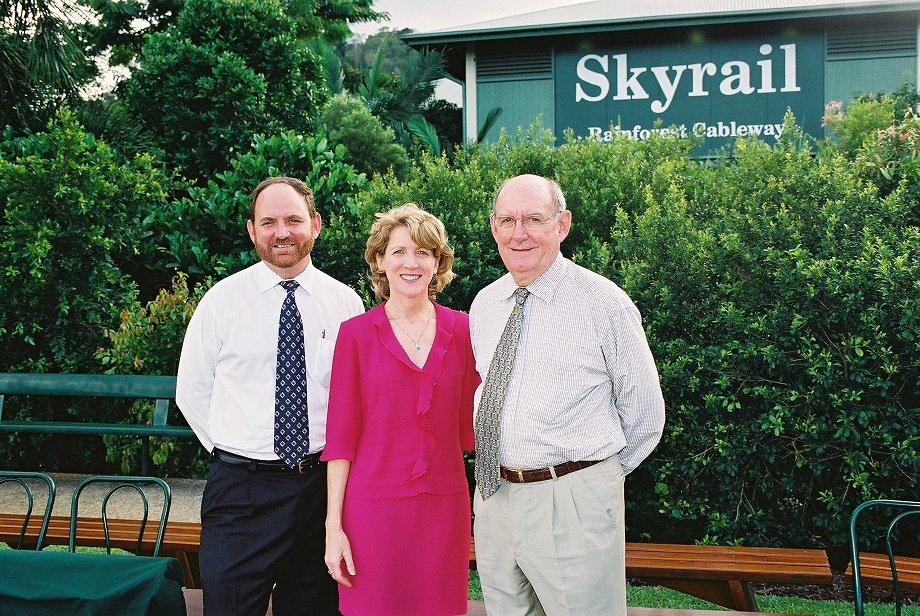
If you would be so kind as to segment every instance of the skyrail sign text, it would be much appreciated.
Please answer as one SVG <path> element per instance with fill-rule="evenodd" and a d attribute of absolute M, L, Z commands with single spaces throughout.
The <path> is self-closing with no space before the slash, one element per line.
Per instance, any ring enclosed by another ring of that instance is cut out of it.
<path fill-rule="evenodd" d="M 713 40 L 697 45 L 681 43 L 638 46 L 634 49 L 592 50 L 589 54 L 579 50 L 560 50 L 556 57 L 556 132 L 572 127 L 577 135 L 608 141 L 619 135 L 641 140 L 653 135 L 674 136 L 695 135 L 704 139 L 703 149 L 710 150 L 740 137 L 755 136 L 772 142 L 782 137 L 784 112 L 791 108 L 799 124 L 812 134 L 820 134 L 820 120 L 823 109 L 823 40 L 817 35 L 782 36 Z"/>

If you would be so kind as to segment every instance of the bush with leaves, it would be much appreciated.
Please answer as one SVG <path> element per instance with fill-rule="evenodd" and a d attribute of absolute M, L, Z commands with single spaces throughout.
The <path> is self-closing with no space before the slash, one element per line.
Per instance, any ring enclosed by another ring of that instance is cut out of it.
<path fill-rule="evenodd" d="M 362 101 L 348 94 L 340 94 L 331 98 L 324 108 L 321 120 L 333 145 L 342 145 L 348 151 L 347 160 L 360 172 L 365 173 L 369 177 L 381 174 L 391 169 L 398 178 L 405 178 L 410 165 L 409 158 L 404 148 L 397 143 L 394 131 L 376 118 Z"/>
<path fill-rule="evenodd" d="M 144 250 L 145 231 L 142 221 L 149 213 L 163 211 L 169 197 L 170 183 L 149 156 L 139 156 L 130 162 L 117 157 L 109 147 L 86 133 L 70 111 L 64 108 L 43 133 L 0 142 L 0 270 L 4 292 L 0 298 L 0 332 L 4 340 L 4 352 L 0 364 L 1 370 L 45 372 L 55 371 L 68 372 L 92 371 L 91 357 L 104 329 L 115 324 L 119 310 L 136 291 L 127 272 L 136 267 L 138 256 Z"/>
<path fill-rule="evenodd" d="M 189 273 L 196 282 L 210 276 L 221 278 L 259 261 L 246 229 L 250 192 L 264 179 L 271 176 L 288 175 L 304 180 L 314 191 L 317 208 L 323 219 L 324 227 L 312 253 L 315 263 L 326 272 L 359 288 L 363 249 L 356 253 L 350 247 L 355 246 L 364 227 L 361 210 L 353 197 L 367 180 L 344 161 L 345 152 L 342 146 L 332 149 L 321 131 L 309 137 L 288 132 L 268 137 L 259 135 L 254 137 L 251 148 L 230 160 L 231 171 L 219 173 L 203 187 L 191 189 L 188 196 L 172 203 L 147 221 L 151 233 L 158 234 L 152 240 L 159 248 L 160 259 L 153 266 L 160 271 L 177 270 Z"/>
<path fill-rule="evenodd" d="M 155 139 L 167 162 L 196 184 L 203 185 L 218 172 L 230 169 L 229 160 L 234 154 L 247 150 L 254 134 L 275 134 L 290 130 L 309 135 L 326 95 L 321 69 L 313 55 L 298 39 L 295 20 L 285 14 L 283 5 L 273 0 L 187 0 L 176 23 L 164 33 L 152 34 L 145 44 L 136 68 L 120 88 L 119 94 L 126 107 Z"/>
<path fill-rule="evenodd" d="M 161 290 L 155 299 L 143 305 L 135 298 L 121 313 L 118 327 L 104 331 L 108 344 L 99 348 L 96 354 L 107 374 L 175 375 L 188 322 L 205 291 L 210 285 L 210 280 L 189 290 L 187 276 L 179 273 L 173 280 L 171 288 Z M 206 474 L 209 464 L 207 452 L 202 450 L 197 439 L 151 437 L 149 451 L 158 476 L 182 476 L 201 477 Z M 124 474 L 138 474 L 141 464 L 141 442 L 139 438 L 109 435 L 103 437 L 106 445 L 106 462 L 117 464 Z M 132 421 L 136 423 L 152 423 L 154 416 L 154 405 L 152 401 L 143 400 L 135 402 L 130 411 Z M 181 414 L 173 404 L 169 411 L 170 424 L 186 424 Z"/>
<path fill-rule="evenodd" d="M 899 190 L 903 193 L 902 197 L 911 205 L 905 213 L 904 223 L 916 225 L 920 222 L 920 118 L 910 112 L 902 119 L 885 128 L 876 131 L 874 135 L 866 140 L 857 155 L 857 165 L 860 176 L 872 182 L 879 190 L 882 197 Z"/>
<path fill-rule="evenodd" d="M 665 393 L 669 417 L 663 440 L 644 469 L 654 481 L 632 486 L 645 531 L 659 538 L 691 537 L 724 543 L 741 541 L 752 545 L 825 546 L 844 543 L 848 513 L 865 498 L 910 498 L 920 486 L 920 400 L 915 393 L 920 379 L 920 232 L 903 221 L 909 207 L 897 192 L 881 198 L 875 187 L 862 181 L 852 163 L 830 151 L 816 157 L 788 117 L 783 138 L 775 147 L 756 141 L 739 141 L 733 159 L 705 170 L 694 187 L 677 185 L 662 194 L 647 193 L 647 208 L 618 224 L 616 258 L 622 262 L 625 289 L 643 306 Z"/>
<path fill-rule="evenodd" d="M 850 159 L 854 158 L 867 140 L 871 140 L 876 132 L 892 125 L 895 119 L 894 112 L 895 102 L 891 97 L 883 95 L 877 98 L 873 97 L 862 97 L 849 102 L 845 107 L 841 101 L 833 101 L 826 106 L 826 112 L 823 122 L 837 139 L 841 149 Z"/>
<path fill-rule="evenodd" d="M 162 210 L 169 197 L 169 181 L 146 154 L 127 161 L 85 132 L 69 110 L 62 109 L 46 131 L 15 140 L 8 131 L 0 145 L 0 282 L 4 291 L 0 298 L 0 331 L 4 344 L 0 371 L 47 372 L 99 372 L 91 356 L 101 342 L 104 330 L 117 324 L 119 310 L 133 298 L 137 290 L 128 272 L 138 266 L 137 260 L 144 251 L 145 231 L 141 221 L 148 213 Z M 80 438 L 78 447 L 53 447 L 48 444 L 64 442 L 45 435 L 11 435 L 2 439 L 0 455 L 12 465 L 38 460 L 26 468 L 98 468 L 93 461 L 103 459 L 87 437 Z M 72 420 L 73 416 L 94 413 L 92 405 L 69 405 L 66 400 L 29 398 L 20 405 L 9 399 L 4 412 L 15 418 L 39 420 Z"/>

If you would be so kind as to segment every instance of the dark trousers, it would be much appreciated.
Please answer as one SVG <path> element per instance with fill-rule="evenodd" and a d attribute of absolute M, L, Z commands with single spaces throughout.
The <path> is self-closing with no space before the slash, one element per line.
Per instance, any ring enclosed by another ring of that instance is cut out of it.
<path fill-rule="evenodd" d="M 203 495 L 201 516 L 202 524 L 199 561 L 203 592 L 204 615 L 209 616 L 265 616 L 271 596 L 273 615 L 278 616 L 338 616 L 338 591 L 324 564 L 326 502 L 326 464 L 321 464 L 304 474 L 295 472 L 255 471 L 215 461 L 212 465 Z"/>

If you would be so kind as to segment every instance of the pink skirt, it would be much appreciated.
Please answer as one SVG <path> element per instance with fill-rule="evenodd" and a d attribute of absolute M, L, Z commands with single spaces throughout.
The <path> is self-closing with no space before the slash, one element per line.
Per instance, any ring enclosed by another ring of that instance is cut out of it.
<path fill-rule="evenodd" d="M 471 526 L 470 501 L 467 492 L 454 495 L 439 495 L 425 494 L 399 500 L 364 500 L 346 496 L 343 513 L 343 527 L 350 541 L 356 570 L 352 588 L 339 586 L 340 610 L 345 616 L 449 616 L 466 614 L 468 607 L 468 573 Z"/>

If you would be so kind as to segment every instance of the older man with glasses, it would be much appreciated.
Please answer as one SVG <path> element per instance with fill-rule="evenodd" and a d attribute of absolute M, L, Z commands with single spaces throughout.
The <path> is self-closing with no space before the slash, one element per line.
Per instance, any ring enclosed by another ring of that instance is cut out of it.
<path fill-rule="evenodd" d="M 508 273 L 479 292 L 469 314 L 474 354 L 483 383 L 477 393 L 475 529 L 478 565 L 487 613 L 504 616 L 545 615 L 625 615 L 624 478 L 648 456 L 662 436 L 665 409 L 656 368 L 636 306 L 615 283 L 564 258 L 560 249 L 573 219 L 558 183 L 533 174 L 509 178 L 495 193 L 490 228 Z"/>

